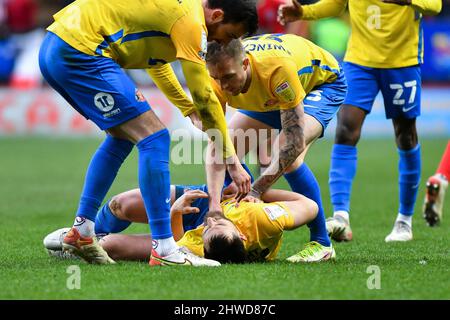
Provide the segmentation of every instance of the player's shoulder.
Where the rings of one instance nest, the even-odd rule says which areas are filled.
[[[178,22],[187,28],[183,30],[189,30],[189,27],[193,25],[204,25],[205,23],[203,8],[201,2],[197,0],[170,0],[176,2],[179,4],[174,6],[173,10],[173,14],[177,16],[177,22]]]

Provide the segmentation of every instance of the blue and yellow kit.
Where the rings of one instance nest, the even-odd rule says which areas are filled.
[[[93,121],[103,130],[116,126],[137,116],[150,108],[132,81],[120,68],[145,69],[168,99],[186,115],[185,109],[196,110],[202,119],[205,129],[215,128],[219,130],[224,138],[223,150],[226,157],[233,155],[234,151],[228,132],[222,109],[210,86],[209,79],[205,64],[208,32],[201,0],[77,0],[54,15],[55,22],[47,28],[49,32],[41,46],[40,57],[40,64],[42,72],[47,81],[80,113]],[[187,84],[195,101],[189,99],[177,79],[169,63],[180,59]]]
[[[309,93],[314,89],[325,83],[331,83],[337,80],[341,72],[339,64],[331,54],[308,40],[295,35],[285,34],[268,34],[261,36],[252,37],[243,40],[243,46],[250,61],[252,76],[250,86],[247,92],[234,96],[221,90],[217,83],[213,80],[213,87],[215,92],[222,104],[228,103],[232,108],[262,112],[295,108],[305,97]]]
[[[266,203],[255,203],[241,202],[237,208],[236,203],[232,200],[226,200],[221,203],[225,216],[231,220],[242,234],[246,236],[247,240],[242,241],[251,261],[258,261],[273,260],[276,256],[281,246],[283,231],[292,228],[294,224],[294,219],[289,209],[280,202]],[[177,244],[186,247],[195,254],[204,257],[202,233],[205,226],[201,225],[195,229],[187,231]]]
[[[397,68],[416,65],[423,62],[423,35],[421,21],[423,15],[434,15],[440,12],[442,5],[442,0],[412,0],[411,6],[385,3],[380,0],[322,0],[314,4],[302,6],[303,12],[302,19],[312,20],[339,15],[344,11],[348,3],[352,31],[350,36],[344,61],[372,68]]]

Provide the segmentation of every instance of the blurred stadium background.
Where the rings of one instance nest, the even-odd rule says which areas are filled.
[[[0,235],[0,299],[140,299],[411,299],[449,299],[448,219],[441,228],[429,229],[420,214],[426,178],[434,172],[450,135],[450,0],[443,0],[443,10],[437,17],[424,17],[425,63],[423,67],[422,115],[418,120],[418,130],[423,149],[422,179],[414,217],[414,241],[406,244],[385,245],[383,239],[392,227],[398,205],[397,158],[391,121],[385,121],[382,99],[378,98],[372,115],[367,118],[363,131],[363,139],[359,145],[360,157],[352,200],[354,241],[349,244],[335,244],[338,255],[337,263],[293,267],[282,260],[307,241],[308,233],[305,229],[287,234],[277,262],[263,265],[241,266],[225,266],[219,270],[178,269],[145,271],[149,268],[145,263],[119,263],[114,269],[83,265],[82,289],[71,291],[66,289],[67,269],[71,261],[50,261],[42,248],[42,239],[47,233],[70,224],[83,183],[83,178],[90,158],[100,142],[102,134],[94,125],[80,116],[42,80],[38,64],[38,50],[47,26],[52,22],[52,15],[72,1],[62,0],[0,0]],[[312,40],[342,60],[350,30],[348,16],[313,22],[293,23],[286,29],[276,23],[276,10],[281,0],[259,0],[260,32],[292,32]],[[192,127],[155,87],[143,70],[128,70],[162,121],[171,129]],[[321,186],[326,216],[332,212],[327,183],[331,148],[335,125],[333,121],[326,133],[326,140],[312,147],[308,160]],[[108,196],[137,186],[137,155],[135,151],[123,166]],[[178,166],[172,163],[171,178],[173,183],[189,184],[205,182],[203,166]],[[383,271],[382,290],[367,290],[368,265],[379,265]],[[148,226],[134,224],[127,232],[147,233]],[[179,66],[174,64],[178,77],[184,82]],[[286,181],[279,181],[276,187],[287,188]],[[445,208],[450,206],[448,196]]]
[[[0,0],[0,136],[32,135],[51,136],[93,136],[101,134],[97,129],[72,110],[62,98],[45,84],[40,73],[37,59],[40,43],[45,33],[45,29],[52,21],[52,15],[72,1],[64,0]],[[437,17],[425,17],[423,23],[425,46],[425,62],[422,68],[423,75],[422,116],[418,120],[419,135],[423,137],[450,136],[450,0],[443,0],[443,10]],[[314,22],[303,22],[294,23],[285,28],[276,22],[276,9],[283,0],[259,0],[260,33],[271,33],[286,32],[299,34],[313,41],[331,52],[341,60],[346,48],[346,42],[350,31],[348,15]],[[154,86],[145,72],[141,70],[127,70],[129,74],[143,90],[144,94],[163,121],[171,129],[190,125],[176,110]],[[372,116],[368,117],[364,129],[364,136],[378,137],[392,135],[392,126],[389,121],[385,121],[382,100],[378,97]],[[175,63],[174,68],[181,81],[185,82],[179,66]],[[327,137],[334,136],[334,122],[327,131]],[[315,2],[315,0],[302,0],[303,4]]]

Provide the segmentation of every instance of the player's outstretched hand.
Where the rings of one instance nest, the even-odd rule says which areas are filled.
[[[238,160],[236,156],[233,164],[227,165],[228,172],[236,185],[238,189],[236,196],[236,200],[239,201],[247,195],[251,189],[251,177],[243,167]]]
[[[192,202],[200,198],[209,198],[208,194],[200,190],[187,190],[182,196],[175,201],[171,208],[172,215],[173,214],[183,214],[198,213],[200,212],[199,208],[195,207],[192,206]]]
[[[277,16],[277,20],[280,24],[284,26],[287,23],[295,21],[300,19],[303,13],[303,12],[300,1],[293,0],[291,4],[283,4],[279,6]]]
[[[402,5],[411,5],[411,1],[413,0],[382,0],[382,2],[387,3]]]

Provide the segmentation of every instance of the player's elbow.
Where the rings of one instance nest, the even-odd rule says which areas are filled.
[[[437,4],[433,9],[429,15],[433,15],[431,16],[437,15],[441,12],[442,8],[442,3],[441,1],[437,1]]]
[[[441,0],[437,0],[433,2],[430,7],[425,9],[426,10],[419,10],[423,15],[432,16],[438,15],[441,12],[442,8],[442,2]]]

